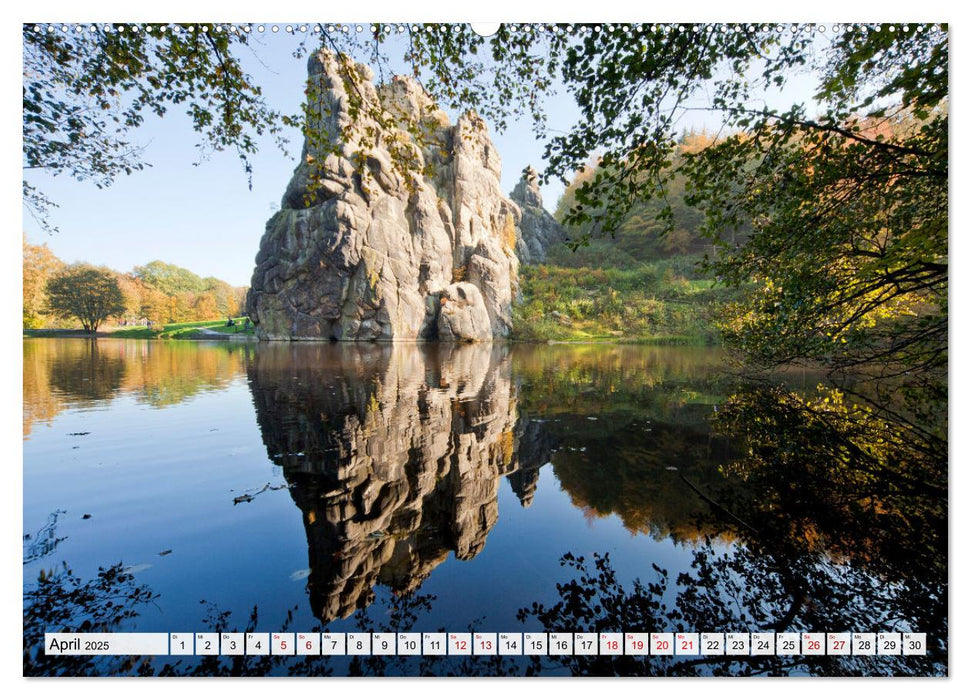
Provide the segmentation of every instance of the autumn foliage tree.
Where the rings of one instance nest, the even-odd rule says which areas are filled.
[[[83,264],[70,266],[47,282],[46,291],[51,311],[58,315],[76,318],[87,333],[95,333],[100,325],[110,317],[123,313],[125,308],[124,296],[112,271]]]
[[[611,230],[604,227],[605,210],[590,211],[590,218],[581,222],[572,222],[570,215],[578,203],[578,193],[601,177],[616,175],[616,167],[610,168],[611,172],[605,174],[598,158],[593,158],[575,173],[558,202],[554,217],[566,223],[572,255],[555,256],[557,264],[570,265],[572,260],[585,261],[587,248],[604,251],[605,265],[626,260],[628,265],[655,261],[660,258],[690,255],[698,259],[712,248],[711,242],[704,234],[703,226],[705,218],[702,208],[687,203],[686,178],[681,173],[670,178],[663,198],[652,195],[649,187],[647,196],[633,201]],[[679,137],[671,155],[671,164],[664,175],[683,164],[684,156],[709,146],[715,142],[714,136],[706,132],[686,131]]]
[[[25,236],[23,242],[23,328],[36,328],[43,325],[45,313],[47,309],[46,284],[51,277],[63,268],[64,264],[46,245],[33,245],[28,243]]]
[[[134,268],[132,277],[142,291],[142,315],[156,322],[180,322],[192,320],[210,320],[221,317],[234,316],[241,314],[245,289],[234,287],[222,280],[212,277],[202,278],[189,270],[173,264],[157,260]]]

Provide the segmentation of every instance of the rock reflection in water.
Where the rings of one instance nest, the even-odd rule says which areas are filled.
[[[374,585],[385,584],[398,595],[413,591],[453,551],[457,559],[471,559],[479,553],[498,518],[498,490],[502,476],[510,477],[523,505],[529,505],[541,465],[548,459],[548,450],[518,450],[516,399],[507,347],[485,345],[454,345],[356,346],[317,344],[260,348],[248,370],[258,420],[270,458],[283,468],[294,501],[301,510],[308,539],[311,605],[315,616],[325,621],[347,616],[372,602]],[[524,464],[516,455],[529,453],[531,460]]]

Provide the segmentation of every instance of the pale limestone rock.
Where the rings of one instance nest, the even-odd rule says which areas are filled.
[[[467,112],[454,125],[414,80],[401,76],[375,87],[371,69],[324,50],[310,58],[308,86],[319,107],[319,116],[282,200],[281,210],[268,221],[258,255],[246,306],[261,339],[410,340],[435,338],[444,324],[457,339],[487,340],[508,335],[511,328],[511,304],[518,291],[517,226],[522,213],[500,190],[501,160],[480,117]],[[441,298],[456,282],[475,286],[482,302],[470,308],[466,318],[440,322]],[[384,126],[398,129],[375,146],[365,143],[376,122],[369,112],[381,112]],[[354,70],[362,79],[350,95],[341,70]],[[426,172],[417,179],[399,166],[404,158],[413,158],[412,172]],[[353,101],[359,99],[364,106],[353,124],[350,115]],[[480,309],[488,316],[488,329],[482,329]]]
[[[547,250],[553,245],[567,240],[566,230],[545,210],[538,181],[538,175],[532,167],[528,167],[510,195],[512,200],[518,205],[521,211],[521,220],[519,224],[519,235],[516,241],[516,254],[522,264],[536,264],[545,261]]]
[[[451,341],[476,341],[489,340],[492,336],[492,329],[485,303],[477,287],[470,283],[465,282],[449,285],[439,294],[440,304],[438,319],[438,336],[440,340]]]

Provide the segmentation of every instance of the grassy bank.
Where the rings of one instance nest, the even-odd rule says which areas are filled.
[[[254,335],[253,327],[248,331],[243,331],[244,318],[235,318],[237,326],[227,327],[225,319],[205,321],[195,321],[167,324],[153,327],[143,326],[109,327],[99,331],[96,337],[144,339],[218,339],[217,333],[229,337],[237,336],[241,337]],[[25,335],[35,337],[68,337],[76,335],[84,335],[82,331],[58,329],[39,329],[37,330],[24,330]]]
[[[519,340],[600,341],[604,340],[678,344],[716,344],[720,341],[712,323],[719,303],[731,298],[733,292],[714,285],[714,280],[686,278],[677,266],[663,260],[626,269],[612,268],[561,267],[550,265],[524,266],[520,272],[522,302],[515,307],[513,338]]]

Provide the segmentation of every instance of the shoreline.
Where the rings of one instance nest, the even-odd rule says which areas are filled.
[[[255,334],[247,333],[222,333],[199,327],[185,337],[160,337],[152,335],[138,336],[126,335],[122,332],[108,331],[101,331],[91,334],[82,330],[68,329],[24,329],[22,335],[23,339],[32,338],[69,338],[92,339],[144,340],[165,341],[165,342],[178,341],[234,340],[241,341],[259,341]]]
[[[446,342],[433,339],[399,340],[345,341],[322,338],[316,339],[277,339],[265,340],[258,338],[255,334],[241,333],[224,333],[200,328],[197,332],[185,337],[174,338],[162,337],[136,337],[126,336],[113,332],[99,332],[92,334],[77,330],[46,329],[42,330],[23,330],[23,339],[36,338],[68,338],[91,339],[146,340],[168,342],[203,341],[201,342],[227,341],[269,343],[384,344],[436,344]],[[531,345],[588,345],[592,344],[613,345],[636,345],[702,347],[718,348],[724,345],[720,342],[713,343],[704,338],[686,337],[677,338],[663,337],[659,338],[637,337],[574,339],[539,339],[505,338],[481,342],[488,343]]]

